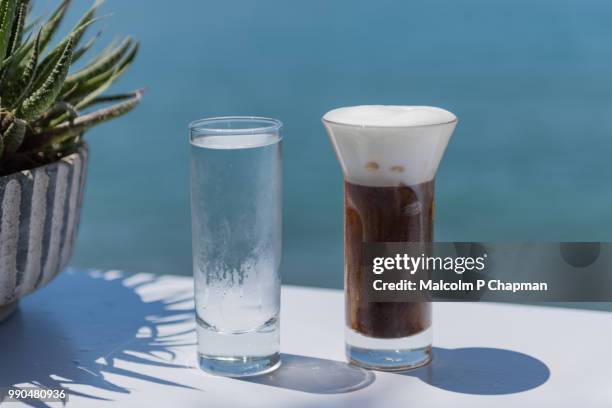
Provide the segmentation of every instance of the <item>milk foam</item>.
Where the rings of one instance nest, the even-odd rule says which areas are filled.
[[[324,120],[335,123],[356,126],[401,127],[439,125],[456,121],[456,116],[452,113],[441,108],[425,106],[405,106],[383,105],[367,105],[363,106],[347,107],[333,110],[324,115]]]
[[[421,106],[392,106],[372,105],[341,108],[330,111],[322,119],[328,131],[344,173],[346,180],[352,183],[369,186],[385,186],[414,185],[433,180],[440,162],[457,122],[456,116],[450,112],[440,108]]]

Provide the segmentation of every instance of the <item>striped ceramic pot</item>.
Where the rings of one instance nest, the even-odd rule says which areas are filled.
[[[51,164],[6,176],[0,178],[0,321],[7,317],[15,308],[19,299],[50,282],[57,274],[65,268],[70,258],[77,233],[87,165],[87,147],[83,146],[79,151]]]

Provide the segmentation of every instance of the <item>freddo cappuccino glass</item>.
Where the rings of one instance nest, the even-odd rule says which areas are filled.
[[[434,197],[434,182],[437,169],[457,122],[456,115],[443,109],[423,106],[357,106],[335,109],[324,115],[323,120],[344,174],[345,260],[345,299],[346,321],[345,337],[347,358],[356,364],[369,368],[393,371],[415,368],[428,363],[431,359],[432,329],[432,310],[429,302],[368,302],[362,272],[362,248],[365,243],[398,242],[414,242],[427,243],[433,241]]]

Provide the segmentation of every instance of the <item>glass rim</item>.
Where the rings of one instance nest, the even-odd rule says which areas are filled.
[[[284,125],[280,120],[272,118],[255,116],[220,116],[200,119],[190,122],[188,126],[191,134],[206,135],[230,135],[253,134],[259,134],[274,133],[279,134]],[[221,126],[221,124],[229,124],[232,122],[240,122],[245,123],[252,122],[253,126],[247,127],[241,127]]]

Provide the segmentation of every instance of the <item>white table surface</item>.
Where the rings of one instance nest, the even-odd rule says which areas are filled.
[[[248,380],[227,379],[204,374],[196,368],[194,322],[192,314],[192,281],[189,277],[133,275],[113,271],[101,272],[67,271],[46,288],[22,301],[19,311],[0,327],[0,386],[36,384],[51,388],[61,386],[71,390],[68,407],[108,406],[109,402],[126,407],[320,407],[492,407],[612,407],[612,313],[603,312],[494,304],[440,303],[434,304],[435,356],[431,366],[403,374],[371,372],[345,364],[343,350],[343,296],[341,291],[284,286],[282,295],[281,338],[284,365],[271,375]]]

